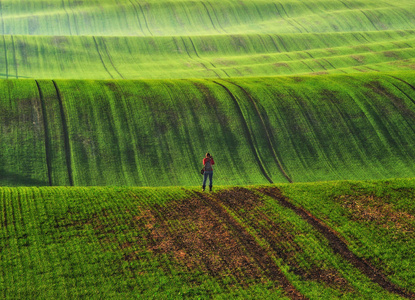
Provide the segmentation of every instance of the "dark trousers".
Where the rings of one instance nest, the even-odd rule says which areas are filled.
[[[206,185],[206,183],[209,176],[209,184],[210,182],[209,186],[212,186],[213,184],[213,171],[205,171],[203,175],[204,175],[203,186],[204,188]]]

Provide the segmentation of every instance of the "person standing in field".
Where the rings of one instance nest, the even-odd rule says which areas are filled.
[[[209,191],[212,191],[212,187],[213,171],[213,167],[211,167],[215,164],[213,158],[210,154],[211,153],[206,153],[206,155],[204,159],[203,158],[204,171],[203,176],[204,176],[202,188],[204,192],[205,191],[207,178],[209,177]]]

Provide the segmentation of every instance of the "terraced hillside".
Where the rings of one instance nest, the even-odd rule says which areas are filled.
[[[213,193],[203,194],[192,188],[136,188],[84,187],[0,188],[0,294],[3,299],[64,298],[109,298],[180,299],[184,298],[303,299],[402,299],[415,297],[414,256],[414,212],[415,180],[392,180],[390,181],[313,183],[222,188]]]

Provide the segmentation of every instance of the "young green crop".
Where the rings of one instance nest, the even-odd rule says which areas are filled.
[[[391,281],[413,292],[414,288],[414,278],[411,266],[414,262],[412,254],[415,246],[413,241],[414,229],[413,181],[409,179],[397,179],[388,181],[346,182],[326,182],[310,184],[286,185],[280,186],[284,193],[294,204],[304,208],[339,233],[348,243],[351,250],[359,256],[364,258],[385,272]]]
[[[92,36],[4,36],[0,48],[4,55],[0,55],[0,78],[9,79],[40,78],[51,79],[106,79],[185,78],[216,78],[287,75],[294,74],[339,73],[353,73],[365,71],[413,70],[414,47],[413,30],[400,31],[303,34],[269,34],[251,35],[247,34],[181,37],[114,37]]]
[[[386,291],[333,251],[330,241],[291,209],[284,207],[276,200],[261,193],[264,189],[277,187],[268,185],[245,188],[220,187],[218,192],[203,196],[194,188],[51,187],[31,188],[0,188],[0,295],[5,299],[25,298],[76,297],[133,297],[150,298],[156,295],[170,300],[185,297],[226,297],[252,299],[259,297],[280,298],[287,296],[285,278],[295,289],[290,292],[299,292],[311,299],[355,297],[399,299],[398,295]],[[348,247],[357,255],[365,258],[399,287],[412,291],[414,276],[410,269],[413,246],[413,180],[366,181],[279,185],[292,203],[300,205],[333,229],[339,236],[349,242]],[[369,222],[361,218],[373,205],[378,205],[377,215]],[[361,213],[353,213],[352,201],[364,205]],[[277,277],[268,271],[278,266],[283,277]],[[376,198],[377,203],[364,202],[368,194]],[[266,258],[272,265],[262,265]],[[399,219],[391,219],[399,211]],[[249,238],[250,246],[241,237]],[[259,257],[258,253],[265,253],[267,257]]]
[[[50,81],[12,80],[2,82],[4,94],[2,101],[4,116],[0,122],[3,133],[1,144],[3,148],[1,168],[10,175],[1,178],[3,185],[122,185],[135,186],[199,185],[202,178],[199,173],[203,156],[208,151],[216,157],[215,184],[250,184],[351,179],[380,179],[414,176],[413,159],[414,129],[414,84],[412,72],[377,74],[258,78],[218,80],[75,81],[57,80]]]
[[[399,1],[385,0],[381,2],[373,0],[344,2],[331,0],[296,1],[286,0],[277,2],[269,0],[253,1],[243,0],[213,1],[166,0],[148,0],[144,2],[133,0],[98,0],[70,2],[42,1],[31,0],[22,2],[3,0],[1,6],[1,19],[0,35],[40,35],[61,36],[84,35],[139,36],[165,36],[214,35],[248,33],[292,33],[368,31],[413,29],[415,8],[411,0]]]

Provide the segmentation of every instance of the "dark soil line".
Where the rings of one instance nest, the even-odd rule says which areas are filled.
[[[219,19],[213,6],[211,2],[207,2],[212,9],[213,13],[215,16],[218,24],[225,33],[227,33],[225,29],[224,29],[220,23],[220,19]]]
[[[15,62],[16,79],[18,79],[18,66],[16,58],[16,51],[14,41],[13,35],[11,35],[12,45],[13,50],[14,64]]]
[[[7,47],[5,39],[5,36],[3,35],[4,50],[5,60],[6,77],[7,80],[9,76],[8,73],[9,73],[8,70],[8,64],[7,51]]]
[[[216,27],[214,24],[213,20],[212,19],[209,11],[204,2],[202,1],[201,3],[204,7],[207,13],[213,27],[218,33],[221,33]]]
[[[399,78],[392,75],[389,75],[389,77],[391,77],[399,81],[400,81],[410,87],[415,91],[415,86],[402,79]],[[415,100],[400,89],[395,85],[394,86],[396,87],[403,93],[415,104]]]
[[[274,281],[279,282],[286,293],[293,299],[306,299],[306,297],[298,292],[295,287],[291,284],[272,259],[267,253],[255,240],[253,236],[246,231],[222,206],[218,201],[200,192],[195,192],[202,201],[233,231],[239,241],[245,248],[256,263],[263,271],[266,276]]]
[[[343,1],[339,0],[339,2],[340,2],[347,8],[351,10],[353,9],[349,6]]]
[[[225,81],[236,86],[241,89],[250,100],[252,104],[253,104],[260,119],[263,127],[266,134],[269,146],[272,151],[274,159],[277,164],[279,169],[287,180],[291,183],[293,182],[286,172],[278,156],[274,147],[273,147],[269,129],[264,120],[256,102],[246,90],[241,86],[235,83],[229,81]]]
[[[297,21],[290,17],[287,12],[285,8],[282,3],[279,3],[287,18],[282,17],[282,16],[279,11],[276,4],[274,4],[278,12],[283,19],[292,26],[296,28],[299,32],[299,33],[303,33],[302,32],[300,28],[302,28],[307,32],[309,31]],[[292,24],[294,23],[296,24],[300,27],[298,27]]]
[[[105,51],[111,64],[114,69],[119,75],[122,79],[125,79],[121,73],[119,72],[115,66],[109,53],[105,42],[104,37],[101,37],[101,38],[104,48]]]
[[[109,75],[110,75],[113,80],[114,78],[107,68],[103,60],[101,53],[100,53],[99,49],[95,36],[92,36],[94,42],[96,47],[96,50],[99,55],[99,56],[104,68]]]
[[[282,38],[281,36],[277,35],[276,36],[281,43],[285,50],[284,52],[289,52],[289,51],[286,45],[285,44],[285,43]],[[288,54],[287,55],[288,57]]]
[[[69,3],[68,1],[68,5],[70,8],[71,9],[74,22],[73,23],[75,28],[76,34],[77,35],[79,35],[79,27],[76,20],[76,15],[75,11],[71,5],[70,1]]]
[[[217,69],[217,67],[211,62],[207,60],[200,57],[198,53],[191,37],[189,36],[188,38],[190,41],[192,45],[194,51],[197,57],[201,60],[205,61],[211,65],[212,65],[213,68]],[[220,70],[225,73],[227,77],[230,77],[228,73],[225,70],[221,69]],[[215,72],[217,75],[217,76],[221,77],[219,75]]]
[[[238,110],[238,115],[239,113],[244,128],[244,132],[246,132],[246,136],[248,139],[251,150],[254,154],[258,165],[260,167],[261,171],[266,179],[270,182],[268,183],[273,183],[271,178],[268,175],[260,159],[253,141],[252,138],[248,125],[243,115],[242,111],[236,98],[228,88],[219,82],[213,81],[212,82],[224,88],[234,102],[234,103]]]
[[[396,85],[392,83],[393,86],[403,94],[414,104],[415,104],[415,100],[410,97],[409,95]]]
[[[151,36],[153,36],[153,35],[149,28],[147,20],[143,9],[140,3],[138,1],[137,3],[139,6],[144,19],[145,24],[147,29]]]
[[[59,100],[60,111],[63,129],[64,141],[64,146],[65,150],[67,167],[70,186],[74,186],[73,175],[72,166],[71,155],[71,151],[69,135],[68,127],[62,100],[60,91],[55,81],[53,79],[52,81],[53,83],[57,94],[58,102]]]
[[[145,36],[145,34],[142,27],[139,16],[136,5],[131,1],[133,0],[129,0],[129,1],[133,7],[135,12],[136,17],[140,27],[140,29],[144,36]]]
[[[389,281],[382,271],[372,265],[363,258],[360,258],[351,251],[346,244],[338,235],[338,234],[320,220],[302,208],[290,203],[286,197],[282,195],[281,191],[276,188],[259,188],[258,191],[277,200],[281,205],[294,211],[294,212],[305,220],[323,235],[329,242],[330,247],[332,248],[334,252],[339,254],[358,269],[375,283],[376,283],[389,292],[397,294],[403,297],[411,299],[415,298],[415,294],[408,292]]]
[[[281,53],[281,51],[278,46],[275,42],[271,35],[269,34],[266,35],[269,37],[273,44],[276,50],[280,53]]]
[[[326,62],[331,66],[333,70],[337,70],[337,69],[336,66],[335,68],[333,64],[329,62],[326,58],[322,58],[322,60]]]
[[[196,60],[196,59],[191,56],[185,41],[183,37],[180,37],[182,42],[189,57],[191,59],[196,62],[200,63],[207,71],[213,71],[219,79],[220,78],[222,77],[214,70],[210,69],[201,61]],[[192,43],[194,50],[195,53],[197,57],[201,60],[195,48],[191,39],[189,38],[191,43]]]
[[[379,30],[375,24],[373,22],[363,10],[360,10],[363,15],[368,19],[373,26],[375,30],[375,31],[379,31]]]
[[[70,36],[72,36],[72,33],[70,23],[70,17],[68,11],[66,10],[64,0],[62,0],[62,5],[63,9],[65,12],[67,16],[68,24],[68,25]]]
[[[311,72],[315,72],[315,70],[313,69],[307,64],[302,60],[301,59],[301,63],[305,65],[307,68],[311,70]]]
[[[51,140],[49,131],[45,104],[43,94],[38,81],[36,80],[35,80],[37,87],[40,99],[42,114],[45,136],[45,149],[46,161],[48,173],[49,186],[52,186],[52,169],[51,148]]]

